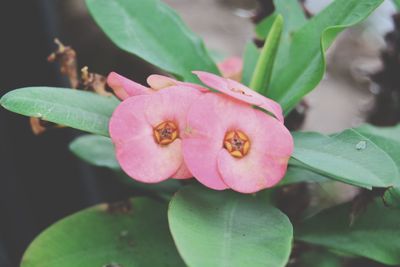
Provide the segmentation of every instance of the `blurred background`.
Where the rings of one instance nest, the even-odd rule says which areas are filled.
[[[37,234],[57,220],[76,211],[100,202],[120,200],[133,193],[113,180],[109,171],[92,167],[75,158],[68,150],[68,143],[81,133],[70,129],[54,129],[37,136],[32,133],[28,119],[0,108],[0,266],[17,266],[26,247]],[[392,2],[388,0],[364,23],[344,32],[328,52],[328,71],[322,82],[295,111],[293,118],[298,129],[333,133],[368,121],[378,125],[392,125],[399,121],[399,106],[398,43],[399,36],[392,17],[396,10]],[[40,85],[69,87],[68,80],[60,74],[58,65],[47,62],[46,57],[57,48],[53,41],[56,37],[77,51],[79,67],[87,66],[94,72],[105,75],[112,71],[116,71],[136,81],[143,83],[148,75],[157,72],[153,67],[138,59],[117,49],[97,27],[88,14],[83,0],[11,0],[3,2],[0,12],[0,30],[1,34],[0,49],[0,96],[15,88]],[[274,11],[270,0],[165,0],[169,5],[175,8],[192,30],[204,38],[208,48],[215,53],[225,57],[241,55],[246,43],[254,38],[253,27],[254,14],[260,18]],[[309,0],[304,2],[305,11],[312,17],[331,1]],[[336,201],[353,198],[355,192],[351,187],[340,188],[342,194]],[[331,187],[323,191],[329,195]]]

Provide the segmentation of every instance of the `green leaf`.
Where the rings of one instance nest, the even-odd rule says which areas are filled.
[[[218,73],[218,69],[207,52],[202,41],[187,28],[179,16],[172,9],[162,2],[158,0],[115,0],[111,1],[107,0],[86,0],[87,5],[91,14],[99,26],[114,43],[116,45],[123,50],[136,55],[154,65],[166,71],[174,74],[188,81],[195,81],[195,78],[190,71],[199,70]]]
[[[356,129],[359,133],[365,136],[372,141],[379,147],[389,155],[395,163],[400,173],[400,124],[395,127],[375,127],[371,125],[365,125]],[[397,180],[397,183],[400,187],[400,175]]]
[[[274,18],[277,14],[281,14],[283,17],[285,22],[284,25],[282,39],[282,45],[286,44],[284,40],[288,40],[291,34],[303,26],[307,21],[303,10],[301,6],[299,1],[295,0],[274,0],[275,12],[257,24],[255,29],[257,37],[264,40],[267,36],[272,25]]]
[[[22,260],[21,267],[75,267],[108,266],[143,267],[166,266],[185,266],[177,252],[169,231],[167,222],[166,205],[146,198],[137,198],[130,201],[116,204],[103,204],[84,210],[65,218],[51,226],[43,232],[34,240],[25,253]]]
[[[307,169],[296,166],[289,166],[284,178],[282,180],[277,186],[283,186],[292,184],[297,183],[305,182],[316,183],[321,183],[325,182],[330,181],[329,179],[324,176],[317,173],[311,171]]]
[[[298,265],[295,266],[314,267],[343,267],[343,263],[341,258],[334,254],[328,251],[327,251],[319,249],[318,250],[314,250],[308,251],[301,253],[301,254],[298,260]]]
[[[384,192],[383,199],[386,205],[390,207],[400,209],[400,186],[397,186],[390,188]]]
[[[261,51],[261,55],[259,56],[250,84],[250,88],[264,95],[268,94],[267,93],[274,64],[278,49],[283,27],[283,18],[281,15],[277,15],[272,25],[267,38]]]
[[[220,51],[214,50],[208,50],[210,56],[213,60],[215,62],[221,62],[225,60],[227,58],[225,54]]]
[[[40,118],[44,120],[85,131],[106,136],[108,136],[108,121],[119,102],[115,97],[105,97],[89,92],[80,91],[72,89],[49,87],[28,87],[14,90],[8,93],[1,98],[0,103],[3,107],[13,112],[27,116],[36,117]]]
[[[371,125],[365,125],[356,129],[361,133],[372,141],[389,155],[395,163],[400,173],[400,124],[394,127],[375,127]],[[396,180],[394,186],[386,191],[383,197],[386,204],[392,207],[400,208],[400,175]]]
[[[321,80],[325,71],[325,51],[341,31],[362,21],[376,8],[384,1],[382,0],[337,0],[332,2],[327,8],[315,16],[297,30],[287,35],[289,39],[282,38],[271,80],[271,85],[267,95],[281,104],[286,114],[309,92],[315,88]],[[289,3],[294,0],[280,0],[275,2]],[[288,17],[284,15],[285,22]]]
[[[283,266],[287,263],[291,249],[292,237],[292,227],[287,217],[277,209],[269,204],[267,200],[259,196],[251,196],[225,191],[220,192],[206,189],[198,186],[188,186],[180,190],[171,201],[168,214],[170,228],[179,252],[187,264],[192,267],[213,266],[227,266],[231,267],[240,266],[272,266],[276,267]]]
[[[246,44],[245,48],[243,65],[242,80],[241,82],[245,85],[249,85],[252,76],[260,54],[259,50],[253,42],[250,42]]]
[[[400,0],[393,0],[394,5],[396,6],[397,10],[400,10]]]
[[[105,137],[96,135],[85,135],[75,139],[74,141],[70,143],[69,148],[75,155],[86,162],[99,167],[104,167],[109,168],[113,170],[121,170],[120,166],[115,156],[114,146],[110,138]]]
[[[327,136],[316,133],[293,133],[295,144],[295,149],[292,157],[298,161],[302,167],[340,181],[354,185],[367,188],[376,187],[391,187],[399,176],[399,172],[395,164],[388,154],[381,149],[371,140],[352,129],[333,136]]]
[[[368,258],[389,265],[400,265],[400,244],[399,240],[400,234],[400,213],[395,209],[386,208],[380,200],[376,200],[373,204],[369,205],[364,213],[357,217],[354,223],[350,226],[351,203],[335,207],[322,212],[300,224],[295,230],[296,235],[295,238],[305,242],[330,248],[340,251]]]
[[[286,38],[289,38],[291,34],[292,34],[299,29],[305,24],[307,23],[307,19],[304,12],[299,0],[274,0],[274,4],[277,13],[281,14],[284,18],[285,22],[284,32],[283,36]]]
[[[274,13],[270,15],[265,18],[260,22],[256,25],[255,29],[256,37],[264,40],[268,35],[272,26],[272,25],[276,18],[277,14],[275,11]]]

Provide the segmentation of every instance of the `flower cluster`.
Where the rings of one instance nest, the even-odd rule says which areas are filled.
[[[109,127],[111,137],[115,145],[117,158],[123,170],[131,177],[141,182],[156,183],[170,178],[183,179],[195,177],[199,182],[212,189],[221,190],[229,188],[242,193],[252,193],[272,186],[279,182],[285,174],[288,161],[293,149],[293,141],[289,131],[284,127],[282,111],[279,104],[257,93],[236,81],[205,72],[194,72],[200,80],[212,90],[196,84],[182,82],[160,75],[150,75],[147,80],[149,87],[143,86],[112,72],[108,78],[108,83],[118,97],[124,101],[116,109],[111,118]]]

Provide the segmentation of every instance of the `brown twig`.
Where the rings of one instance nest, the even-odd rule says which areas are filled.
[[[60,72],[64,75],[68,77],[71,87],[75,89],[81,89],[91,91],[103,96],[112,96],[112,94],[107,91],[106,77],[96,73],[92,73],[88,71],[88,67],[86,66],[81,69],[81,76],[79,76],[78,69],[77,53],[72,47],[64,45],[57,37],[54,41],[57,46],[57,50],[49,55],[47,59],[50,62],[56,62],[60,64]],[[30,120],[31,129],[35,135],[40,135],[50,128],[56,128],[65,127],[50,122],[44,121],[40,118],[35,117],[31,117]]]

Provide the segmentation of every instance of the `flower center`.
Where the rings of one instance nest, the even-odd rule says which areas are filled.
[[[171,143],[177,138],[178,138],[179,133],[176,124],[170,121],[165,121],[156,126],[153,130],[154,138],[157,143],[161,145],[167,145]]]
[[[224,147],[232,156],[237,158],[241,158],[247,155],[250,149],[250,141],[247,135],[241,131],[240,130],[237,130],[233,131],[228,131],[225,136],[224,141]]]

